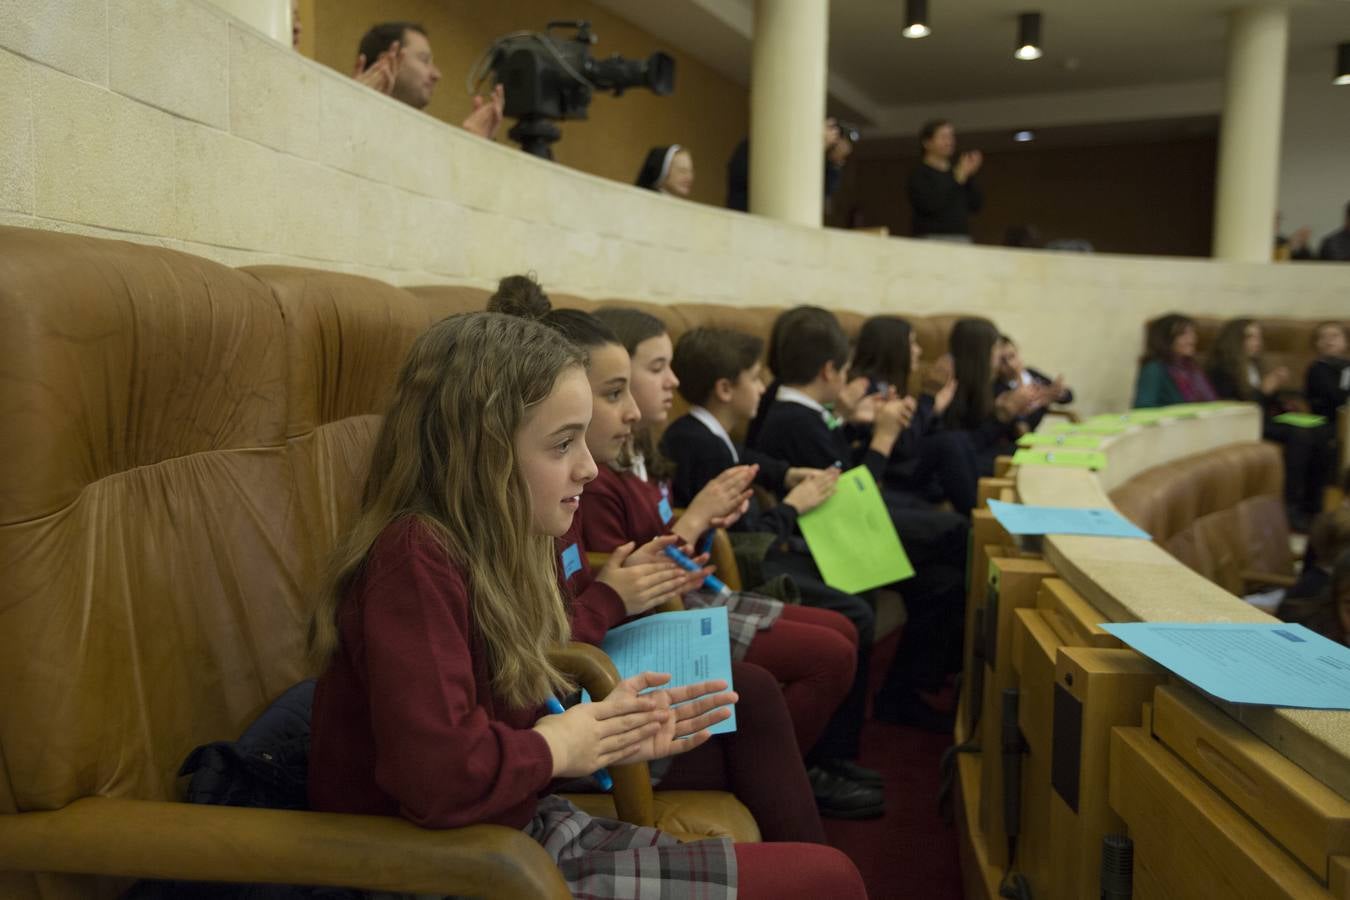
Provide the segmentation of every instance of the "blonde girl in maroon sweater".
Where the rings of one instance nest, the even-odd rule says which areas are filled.
[[[579,352],[549,329],[517,318],[481,313],[452,317],[434,326],[413,345],[378,436],[359,518],[337,550],[311,626],[310,652],[322,671],[314,701],[309,793],[312,807],[321,810],[403,816],[429,829],[492,823],[523,829],[555,857],[574,894],[591,897],[650,896],[750,897],[835,895],[864,896],[856,871],[838,852],[812,845],[732,845],[722,840],[683,845],[658,831],[588,816],[548,791],[555,779],[582,776],[602,766],[661,757],[700,746],[735,698],[719,681],[665,690],[666,676],[648,672],[624,681],[606,700],[576,706],[559,715],[542,715],[544,699],[571,686],[547,656],[570,637],[553,561],[555,539],[567,531],[596,468],[582,438],[591,416],[591,394]]]

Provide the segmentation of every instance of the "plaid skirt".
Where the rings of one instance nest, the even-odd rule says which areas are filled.
[[[540,799],[534,818],[524,830],[553,856],[573,896],[585,900],[608,900],[619,897],[634,900],[734,900],[737,894],[737,866],[731,840],[723,838],[684,843],[655,829],[590,816],[559,796],[551,795]],[[425,900],[426,895],[372,894],[370,900]]]
[[[728,626],[732,659],[736,661],[743,660],[757,631],[769,630],[782,614],[784,604],[777,600],[761,595],[743,591],[734,592],[726,599],[707,591],[696,591],[683,595],[683,602],[687,609],[706,608],[716,606],[726,606],[728,613]]]

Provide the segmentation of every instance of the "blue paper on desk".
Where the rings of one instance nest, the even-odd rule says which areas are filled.
[[[1113,510],[1104,508],[1065,508],[1008,503],[990,499],[988,505],[995,518],[1004,529],[1015,535],[1065,534],[1128,538],[1149,540],[1151,536]]]
[[[709,607],[645,616],[611,629],[600,646],[610,657],[623,679],[648,671],[671,674],[670,688],[711,680],[725,680],[729,690],[733,690],[727,611],[725,607]],[[709,731],[714,734],[735,732],[737,728],[734,705],[731,717],[711,727]]]
[[[1101,627],[1147,657],[1208,693],[1227,702],[1279,707],[1350,710],[1350,649],[1299,625],[1284,623],[1105,623]]]

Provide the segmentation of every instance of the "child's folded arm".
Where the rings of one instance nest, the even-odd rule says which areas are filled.
[[[592,580],[571,601],[572,638],[577,641],[599,646],[607,632],[629,616],[620,595],[609,585],[597,580]]]
[[[434,544],[412,540],[403,559],[384,557],[360,600],[361,630],[360,655],[376,752],[375,779],[379,787],[398,802],[404,816],[424,827],[456,827],[485,821],[519,826],[512,815],[550,782],[553,763],[547,744],[539,734],[496,720],[478,699],[487,693],[472,665],[470,609],[464,578]]]

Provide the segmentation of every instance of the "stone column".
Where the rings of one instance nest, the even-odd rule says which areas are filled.
[[[750,211],[783,221],[819,227],[822,223],[824,163],[822,125],[825,115],[829,0],[755,0],[750,109]]]
[[[1225,92],[1220,137],[1214,224],[1214,256],[1219,259],[1252,262],[1271,261],[1277,198],[1289,13],[1286,7],[1270,5],[1237,9],[1229,16]]]

